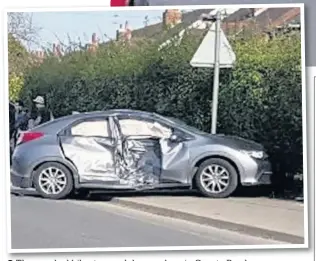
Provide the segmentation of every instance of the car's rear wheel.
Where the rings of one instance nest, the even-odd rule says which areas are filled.
[[[213,158],[206,160],[200,165],[198,170],[195,176],[196,185],[199,191],[205,196],[215,198],[225,198],[229,196],[237,189],[238,183],[238,174],[235,168],[227,161],[223,159],[217,158]]]
[[[73,188],[73,181],[71,173],[65,166],[59,163],[55,162],[48,162],[40,166],[36,171],[34,177],[34,181],[35,187],[38,193],[42,196],[46,198],[55,199],[61,199],[65,198],[72,192]]]

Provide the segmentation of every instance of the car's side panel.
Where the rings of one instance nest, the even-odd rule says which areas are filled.
[[[189,161],[190,157],[189,149],[186,142],[173,142],[168,139],[161,139],[160,142],[162,154],[162,166],[161,181],[162,183],[167,182],[183,183],[184,184],[190,183],[189,173],[190,173],[189,165]]]
[[[75,185],[78,184],[79,180],[78,171],[76,167],[68,160],[61,156],[47,156],[41,158],[37,161],[32,164],[30,168],[30,182],[29,187],[31,187],[32,186],[34,171],[33,171],[41,165],[47,162],[56,162],[62,164],[68,168],[71,172],[73,175],[73,177]]]
[[[231,154],[216,150],[211,150],[200,154],[191,161],[191,175],[194,175],[194,168],[199,164],[197,163],[203,161],[203,159],[206,159],[212,157],[218,157],[222,158],[227,159],[230,161],[234,162],[234,164],[235,166],[236,164],[238,173],[242,174],[243,176],[244,170],[242,166],[239,162],[237,158]],[[193,179],[193,176],[192,177]]]
[[[148,188],[160,183],[159,179],[161,167],[161,154],[159,140],[148,137],[139,136],[135,137],[122,137],[119,129],[113,117],[108,117],[109,137],[83,136],[74,135],[66,130],[63,134],[59,135],[62,150],[66,158],[74,164],[78,170],[80,186],[84,183],[96,184],[112,186],[128,186],[131,188]],[[70,128],[82,123],[88,122],[86,128],[90,129],[89,124],[96,119],[92,118],[74,123]]]
[[[65,157],[75,165],[77,169],[79,177],[79,182],[83,183],[100,182],[109,182],[118,181],[116,165],[116,158],[117,142],[116,138],[112,136],[112,127],[113,123],[108,117],[96,117],[94,118],[86,119],[75,123],[70,126],[68,130],[59,135],[59,137],[61,148]],[[95,130],[96,127],[99,130]]]
[[[50,161],[55,161],[63,163],[64,159],[65,160],[59,145],[58,138],[54,135],[45,135],[43,138],[29,142],[25,144],[18,145],[15,150],[12,157],[12,165],[11,167],[13,175],[22,177],[32,183],[32,178],[33,172],[37,167],[43,163]]]
[[[115,143],[112,138],[94,137],[80,137],[60,136],[60,140],[61,144],[65,157],[71,161],[77,168],[80,182],[109,181],[115,181],[118,179],[116,174],[115,163]]]
[[[239,152],[236,150],[223,145],[215,144],[204,144],[206,145],[195,146],[192,151],[191,164],[190,162],[191,168],[191,172],[193,176],[195,172],[194,170],[197,165],[198,161],[199,162],[205,158],[212,157],[220,157],[225,158],[234,163],[237,169],[238,173],[240,177],[240,182],[243,183],[249,181],[247,180],[252,180],[253,173],[257,173],[258,169],[258,166],[254,159],[243,153]]]

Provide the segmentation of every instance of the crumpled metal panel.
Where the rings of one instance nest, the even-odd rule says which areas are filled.
[[[60,138],[61,145],[65,156],[76,166],[79,174],[80,182],[111,182],[116,185],[124,185],[136,189],[149,189],[160,183],[162,173],[172,180],[177,180],[178,171],[181,166],[177,162],[182,162],[181,157],[188,155],[182,143],[173,143],[166,139],[149,136],[135,136],[123,137],[118,126],[117,120],[110,117],[109,122],[111,137],[107,138],[95,137],[65,136]],[[188,156],[183,159],[187,160]]]
[[[122,155],[120,165],[118,166],[119,170],[119,176],[122,184],[127,184],[133,187],[138,188],[149,187],[159,183],[160,176],[161,170],[161,155],[159,143],[159,140],[149,139],[128,139],[124,141],[123,155]]]
[[[114,181],[118,179],[116,173],[115,174],[114,156],[115,145],[113,141],[105,138],[85,137],[61,137],[61,141],[62,147],[65,157],[72,161],[73,164],[75,165],[82,180],[87,180]]]

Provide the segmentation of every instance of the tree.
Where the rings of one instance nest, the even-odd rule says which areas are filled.
[[[28,47],[30,47],[30,44],[38,44],[38,33],[40,29],[40,28],[34,25],[33,20],[32,14],[28,13],[12,12],[8,14],[8,34],[12,36],[14,38],[20,41]]]
[[[32,15],[27,13],[8,13],[8,55],[9,77],[9,92],[10,100],[14,101],[18,99],[21,90],[24,82],[23,77],[24,74],[31,64],[31,56],[27,49],[31,44],[36,44],[38,37],[38,30],[40,29],[34,26],[32,20]]]

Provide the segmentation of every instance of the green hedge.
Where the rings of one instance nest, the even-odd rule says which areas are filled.
[[[67,55],[60,61],[52,57],[41,66],[30,71],[26,77],[22,97],[28,100],[37,95],[45,95],[54,115],[61,116],[68,114],[72,111],[88,111],[117,108],[128,108],[152,111],[180,118],[190,124],[207,131],[211,129],[212,70],[193,68],[188,63],[197,47],[197,38],[186,34],[181,46],[170,47],[158,52],[156,44],[147,42],[133,46],[118,43],[101,46],[95,55],[82,51],[74,52]],[[237,56],[236,66],[231,70],[221,70],[220,81],[218,132],[237,135],[258,141],[265,145],[271,156],[276,174],[275,176],[279,182],[288,174],[295,174],[302,171],[302,115],[301,56],[300,35],[293,35],[289,37],[281,36],[269,41],[258,36],[247,40],[235,40],[232,44]]]

